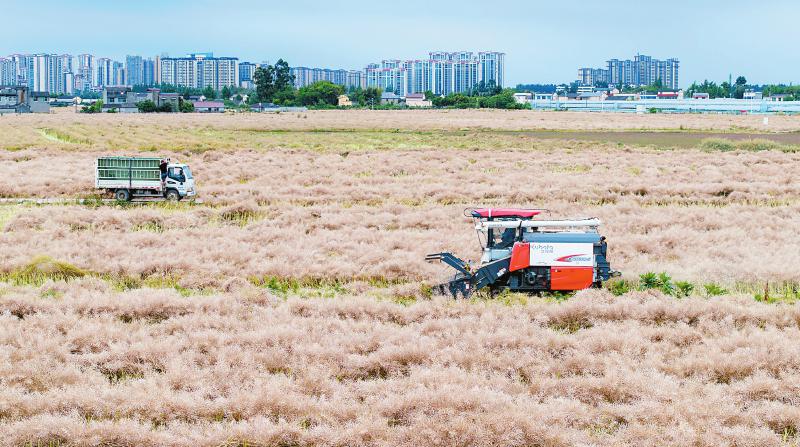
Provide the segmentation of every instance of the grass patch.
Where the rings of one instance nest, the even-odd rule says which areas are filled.
[[[122,368],[124,369],[104,369],[100,372],[108,379],[109,383],[116,385],[124,382],[129,380],[133,380],[140,379],[144,378],[144,374],[140,371],[133,371],[129,370]]]
[[[164,230],[163,224],[157,220],[151,220],[137,224],[132,227],[133,231],[145,231],[157,233],[162,233]]]
[[[754,139],[750,140],[742,141],[737,143],[737,148],[741,150],[752,151],[781,150],[786,150],[786,146],[777,142],[771,140],[763,139]]]
[[[604,284],[604,288],[610,291],[614,296],[620,296],[630,291],[635,289],[636,287],[631,281],[623,279],[611,279]]]
[[[575,165],[561,165],[555,166],[551,168],[551,172],[556,173],[587,173],[591,171],[591,166],[580,164]]]
[[[579,330],[586,329],[593,327],[593,323],[588,318],[580,316],[575,316],[551,322],[547,325],[552,330],[558,332],[563,332],[571,334],[578,332]]]
[[[40,128],[39,131],[42,136],[49,140],[64,143],[70,144],[74,144],[91,145],[92,141],[86,138],[76,137],[72,135],[56,129],[50,128]]]
[[[705,150],[710,151],[718,151],[725,152],[732,151],[736,149],[735,143],[731,140],[726,139],[722,138],[705,138],[700,143],[700,147]]]
[[[778,150],[786,152],[795,152],[798,150],[797,146],[786,145],[772,140],[762,138],[734,141],[736,140],[715,137],[702,139],[699,146],[702,150],[710,151],[715,151],[726,152],[736,150],[740,150],[753,152],[773,150]]]
[[[36,256],[28,264],[18,269],[2,275],[0,278],[15,285],[27,285],[40,286],[49,280],[58,281],[65,281],[86,276],[87,272],[71,264],[61,261],[54,260],[48,256]]]
[[[15,217],[19,209],[19,205],[13,204],[15,205],[6,205],[0,206],[0,232],[4,231],[7,223]]]
[[[348,285],[358,282],[366,283],[371,288],[384,290],[396,285],[406,284],[408,281],[401,279],[389,279],[382,277],[349,277],[345,279],[314,277],[305,277],[297,278],[269,275],[251,276],[246,279],[254,286],[268,289],[275,294],[285,298],[290,295],[294,295],[306,298],[330,298],[349,293]],[[408,295],[393,295],[392,300],[398,303],[407,304],[412,300],[416,300],[416,296]],[[422,297],[429,297],[433,294],[430,286],[423,284],[418,291]]]
[[[207,294],[215,291],[203,288],[193,288],[185,287],[180,284],[180,277],[176,275],[162,275],[156,274],[145,277],[141,277],[125,275],[98,275],[104,280],[110,283],[115,290],[120,292],[129,290],[133,290],[142,288],[161,289],[172,289],[178,292],[182,296],[186,297],[198,294]]]
[[[219,217],[223,222],[240,226],[245,226],[252,222],[258,221],[263,217],[263,213],[256,208],[251,207],[247,205],[236,205],[229,207],[220,212]]]

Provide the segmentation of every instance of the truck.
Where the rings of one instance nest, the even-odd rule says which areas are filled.
[[[162,158],[148,157],[128,157],[114,156],[112,157],[101,157],[96,160],[95,167],[95,187],[112,193],[115,199],[122,201],[129,201],[134,198],[146,198],[165,199],[171,201],[178,201],[186,197],[192,197],[196,195],[194,179],[190,168],[187,164],[168,162],[166,179],[162,182],[160,172],[160,165]]]

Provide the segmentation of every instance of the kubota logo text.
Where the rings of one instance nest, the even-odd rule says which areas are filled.
[[[591,256],[584,254],[573,254],[571,255],[563,256],[555,259],[555,261],[562,262],[586,262],[591,261]]]

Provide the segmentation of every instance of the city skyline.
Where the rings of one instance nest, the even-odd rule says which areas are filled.
[[[615,58],[606,61],[606,66],[597,68],[589,67],[582,67],[578,69],[577,83],[586,86],[605,85],[628,85],[641,86],[652,85],[659,82],[665,89],[678,90],[680,86],[679,66],[681,62],[676,58],[670,58],[663,60],[642,54],[637,54],[631,59],[622,60]]]
[[[558,4],[509,1],[489,10],[483,4],[447,1],[433,3],[409,0],[402,10],[413,11],[424,7],[426,14],[407,14],[367,2],[355,0],[344,9],[328,4],[302,0],[286,4],[264,4],[251,0],[243,0],[234,8],[217,8],[213,15],[202,15],[212,3],[181,1],[99,2],[76,0],[67,8],[52,0],[42,0],[37,16],[49,23],[73,24],[67,33],[57,25],[32,34],[20,20],[4,25],[9,35],[0,44],[0,53],[26,52],[33,53],[56,50],[73,54],[90,52],[123,62],[127,54],[158,55],[164,52],[176,56],[191,51],[212,51],[217,54],[232,54],[243,60],[258,62],[285,59],[293,66],[363,69],[368,62],[381,60],[389,54],[404,60],[435,50],[501,51],[507,54],[507,86],[522,83],[557,83],[575,78],[575,68],[596,60],[601,62],[614,55],[635,54],[673,55],[681,60],[681,88],[704,79],[720,81],[739,74],[758,84],[796,82],[800,61],[787,56],[788,45],[795,40],[791,19],[800,6],[787,0],[776,0],[770,4],[787,12],[761,17],[745,14],[747,2],[742,0],[697,2],[675,0],[668,13],[659,5],[623,0],[610,0],[592,11],[579,4]],[[23,17],[30,11],[30,3],[12,0],[3,6],[8,15]],[[114,30],[92,23],[112,23],[118,19],[142,25]],[[225,32],[206,32],[209,20]],[[176,18],[187,26],[175,26]]]
[[[48,92],[56,95],[69,94],[91,90],[96,91],[112,86],[146,86],[171,85],[179,88],[212,89],[219,92],[225,87],[253,88],[256,67],[262,65],[230,56],[215,56],[213,52],[190,53],[180,57],[125,55],[125,63],[87,53],[76,55],[53,52],[37,54],[16,53],[0,58],[0,85],[11,86],[22,85],[35,92]],[[402,96],[413,93],[423,93],[429,90],[441,95],[467,92],[481,85],[504,86],[505,66],[505,54],[501,52],[428,52],[427,57],[412,60],[384,59],[381,64],[370,63],[362,70],[350,70],[326,68],[290,67],[296,89],[318,81],[329,81],[350,88],[378,87]]]

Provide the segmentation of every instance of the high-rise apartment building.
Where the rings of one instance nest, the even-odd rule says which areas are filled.
[[[408,93],[407,88],[407,70],[399,65],[401,61],[391,60],[385,60],[380,64],[370,64],[365,68],[366,76],[366,83],[367,87],[376,87],[381,89],[386,92],[393,92],[401,96],[405,96]]]
[[[74,88],[73,81],[74,83],[74,59],[72,55],[66,54],[55,56],[54,60],[55,64],[51,74],[51,87],[48,91],[60,94],[71,93]]]
[[[8,57],[16,66],[16,82],[13,83],[13,85],[19,85],[23,86],[28,85],[28,67],[30,63],[31,59],[31,55],[14,54]]]
[[[75,88],[79,91],[85,91],[89,90],[96,85],[96,61],[94,56],[90,54],[81,54],[77,56],[77,62],[75,74]]]
[[[495,52],[479,52],[478,54],[480,74],[479,75],[480,79],[487,84],[493,81],[495,85],[503,87],[505,76],[504,70],[505,66],[505,53]]]
[[[291,67],[290,71],[294,78],[294,84],[297,89],[319,81],[328,81],[346,88],[346,89],[359,87],[364,89],[365,85],[364,78],[361,71],[353,70],[298,67]]]
[[[113,61],[108,58],[97,58],[95,68],[93,87],[113,86]]]
[[[588,86],[594,86],[598,84],[609,84],[609,70],[598,68],[580,68],[578,71],[578,81],[581,85]]]
[[[245,88],[253,88],[254,84],[254,77],[257,66],[255,63],[247,62],[240,62],[239,65],[239,86]]]
[[[54,94],[61,94],[73,92],[74,86],[74,77],[73,56],[66,54],[59,55],[53,54],[35,54],[31,55],[14,55],[11,59],[15,61],[15,68],[17,72],[17,85],[27,85],[31,91],[40,92],[48,92]],[[21,63],[24,67],[25,77],[19,75]]]
[[[675,90],[679,89],[679,68],[680,64],[678,59],[672,58],[665,60],[660,60],[644,55],[636,55],[633,60],[624,60],[612,59],[607,61],[608,83],[615,85],[627,85],[638,86],[651,85],[660,80],[662,87]]]
[[[460,52],[430,52],[428,59],[403,61],[397,60],[385,60],[380,64],[369,64],[365,70],[366,86],[378,87],[402,96],[429,91],[439,94],[446,94],[470,91],[480,84],[502,86],[504,85],[505,54],[500,52],[483,52],[475,53],[464,51]]]
[[[213,57],[213,53],[192,53],[186,57],[180,58],[173,58],[165,57],[160,59],[160,81],[164,84],[169,84],[181,87],[200,88],[211,87],[218,91],[226,86],[230,87],[237,86],[239,82],[239,69],[238,58],[228,57]]]
[[[142,73],[141,84],[147,86],[151,86],[156,84],[156,62],[152,59],[143,59],[142,64]],[[128,80],[130,85],[136,85],[132,81]]]
[[[0,85],[5,86],[14,86],[18,85],[17,70],[17,64],[13,59],[9,58],[0,58]]]
[[[112,64],[111,85],[116,86],[120,86],[127,85],[126,79],[126,75],[125,71],[124,66],[121,62],[113,61]]]
[[[144,82],[144,59],[140,56],[135,56],[127,55],[125,62],[125,69],[127,77],[127,83],[132,86],[135,85],[146,85]]]
[[[30,58],[28,69],[28,86],[31,91],[40,92],[48,92],[50,79],[49,72],[51,72],[53,68],[53,64],[51,62],[51,56],[46,54],[35,54]]]

